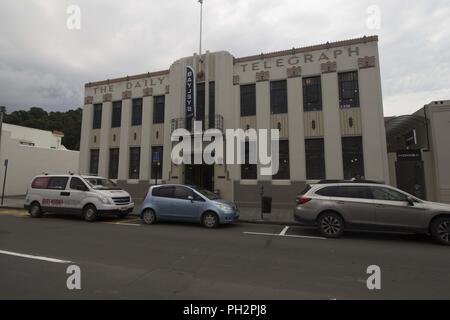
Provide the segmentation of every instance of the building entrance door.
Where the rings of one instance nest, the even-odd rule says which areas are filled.
[[[214,191],[214,165],[205,165],[207,164],[196,165],[190,164],[192,165],[185,165],[185,184],[191,185],[195,185],[210,191]]]
[[[420,150],[408,150],[408,152],[401,151],[397,152],[396,173],[397,187],[402,190],[418,197],[418,198],[426,200],[426,194],[424,174],[424,164],[422,160]]]

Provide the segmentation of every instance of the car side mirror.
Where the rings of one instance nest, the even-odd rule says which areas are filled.
[[[189,196],[187,197],[189,201],[190,200],[192,203],[194,201],[194,197],[192,196]]]
[[[408,197],[407,200],[409,206],[414,206],[414,200],[412,198]]]

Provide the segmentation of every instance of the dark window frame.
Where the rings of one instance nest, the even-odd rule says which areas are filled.
[[[346,108],[351,108],[360,107],[359,86],[359,76],[358,71],[349,71],[347,72],[343,72],[338,74],[338,79],[339,101],[339,106],[341,109]]]
[[[162,179],[163,159],[163,155],[164,147],[162,146],[152,146],[151,149],[151,178],[152,180],[156,179],[160,180]],[[153,163],[153,159],[152,159],[154,151],[155,152],[158,151],[160,152],[160,166],[156,166],[158,165],[155,163]]]
[[[161,95],[157,96],[154,96],[153,101],[153,124],[155,124],[164,123],[165,113],[165,95]]]
[[[309,138],[305,140],[305,156],[306,176],[307,180],[322,180],[326,178],[325,153],[324,142],[324,138]]]
[[[252,83],[254,84],[248,84],[240,85],[240,115],[241,117],[252,116],[256,116],[256,84]]]
[[[101,128],[102,120],[102,109],[103,107],[101,103],[99,103],[93,105],[93,117],[92,128],[95,129],[99,129]]]
[[[92,175],[96,175],[98,174],[99,156],[99,149],[91,149],[90,152],[90,166],[89,173]]]
[[[141,98],[136,98],[132,100],[132,111],[131,122],[131,126],[138,126],[142,125],[143,102],[143,99]]]
[[[129,150],[129,179],[135,179],[133,180],[139,179],[140,171],[140,156],[141,148],[139,147],[130,147]]]
[[[276,174],[272,176],[272,180],[290,180],[290,159],[289,140],[279,140],[279,170]]]
[[[283,114],[288,113],[288,101],[287,84],[287,80],[279,80],[275,81],[270,81],[270,114]]]
[[[116,179],[118,178],[119,160],[120,149],[118,148],[113,148],[109,149],[109,158],[108,177],[110,179]]]
[[[116,128],[121,126],[122,106],[122,101],[115,101],[112,103],[111,120],[111,128]]]
[[[365,177],[364,153],[362,136],[351,136],[347,137],[342,137],[341,139],[344,179],[349,180],[353,178],[362,179]]]
[[[251,142],[247,141],[244,143],[245,149],[244,164],[241,164],[241,179],[244,180],[256,180],[257,178],[257,164],[250,164],[249,161],[249,149],[250,143]]]
[[[322,97],[321,80],[321,76],[316,76],[306,77],[302,79],[303,99],[303,108],[305,112],[310,111],[322,111]]]

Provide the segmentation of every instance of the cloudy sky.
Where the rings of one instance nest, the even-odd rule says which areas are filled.
[[[9,111],[37,106],[50,110],[65,110],[83,105],[83,84],[87,82],[165,69],[175,60],[198,51],[198,23],[199,7],[196,0],[131,0],[125,1],[93,0],[0,0],[0,105],[6,105]],[[297,0],[204,0],[204,48],[211,51],[228,50],[236,57],[375,34],[379,37],[385,115],[397,115],[413,112],[432,100],[450,99],[450,0],[388,0],[384,1],[346,0],[309,1]],[[75,4],[81,9],[81,30],[69,30],[66,25],[69,15],[66,8]]]

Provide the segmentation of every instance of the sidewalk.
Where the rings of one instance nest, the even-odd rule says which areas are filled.
[[[239,221],[243,222],[258,223],[295,225],[298,224],[293,218],[293,208],[272,208],[272,214],[263,214],[263,220],[261,220],[261,211],[260,207],[255,207],[239,206],[240,213],[240,217]],[[5,197],[3,206],[0,206],[0,209],[3,208],[24,209],[24,196],[16,196],[12,197]],[[135,207],[134,211],[131,215],[139,215],[139,210],[141,203],[135,199]]]

